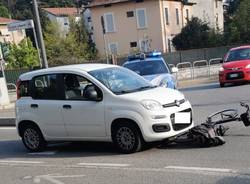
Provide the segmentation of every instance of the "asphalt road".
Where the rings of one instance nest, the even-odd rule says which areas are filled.
[[[157,146],[136,154],[125,155],[117,153],[112,144],[106,143],[67,143],[51,145],[45,152],[33,154],[28,153],[17,136],[15,128],[0,127],[0,183],[9,184],[34,184],[38,183],[45,184],[81,184],[85,183],[94,184],[123,184],[127,183],[134,184],[148,183],[149,184],[183,183],[188,184],[207,184],[211,183],[222,184],[250,184],[250,128],[245,128],[241,123],[230,123],[231,129],[225,137],[226,144],[222,146],[207,148],[198,148],[193,145],[187,145]],[[239,112],[244,110],[238,105],[241,100],[250,103],[250,85],[234,86],[223,88],[219,88],[219,84],[209,84],[205,85],[182,89],[182,90],[193,105],[196,124],[203,122],[208,114],[226,108],[239,108]]]

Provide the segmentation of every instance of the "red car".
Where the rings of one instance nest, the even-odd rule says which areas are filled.
[[[249,82],[250,80],[250,45],[248,46],[244,46],[233,48],[227,53],[223,61],[223,64],[219,71],[219,77],[220,87],[224,87],[226,83],[228,83]]]

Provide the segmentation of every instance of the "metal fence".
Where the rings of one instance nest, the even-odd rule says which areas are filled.
[[[7,85],[8,83],[8,89],[13,89],[15,84],[16,84],[18,77],[22,74],[31,70],[27,69],[16,69],[14,70],[5,70],[5,74]]]
[[[176,66],[179,70],[179,71],[177,74],[177,79],[180,80],[192,79],[201,78],[209,78],[209,77],[218,75],[219,69],[220,68],[222,64],[221,65],[222,58],[215,58],[213,59],[208,60],[210,61],[204,60],[202,60],[191,62],[178,63]],[[173,67],[176,65],[172,64],[170,65]]]

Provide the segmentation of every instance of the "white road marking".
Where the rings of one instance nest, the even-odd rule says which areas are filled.
[[[0,130],[16,130],[16,127],[0,127]]]
[[[41,152],[27,153],[30,155],[54,155],[57,153],[54,151],[48,151],[46,152]]]
[[[199,171],[214,172],[230,173],[236,173],[236,171],[231,169],[219,168],[215,168],[199,167],[192,167],[176,166],[168,166],[164,168],[166,169],[181,170],[188,170]]]
[[[36,183],[40,183],[42,179],[43,180],[47,180],[46,181],[51,183],[54,184],[64,184],[64,182],[60,181],[57,179],[55,178],[75,178],[84,177],[87,175],[67,175],[53,174],[49,174],[47,175],[43,175],[34,177],[33,182]],[[30,179],[28,176],[27,179]]]
[[[99,167],[97,166],[104,167],[127,167],[131,165],[129,164],[122,164],[108,163],[79,163],[76,165],[85,166],[94,166]]]
[[[27,161],[13,160],[0,160],[0,165],[1,163],[14,164],[41,164],[45,162],[31,161]]]

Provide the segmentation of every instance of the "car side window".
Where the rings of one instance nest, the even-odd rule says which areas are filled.
[[[35,99],[49,99],[54,100],[58,99],[58,95],[59,96],[57,88],[58,88],[57,81],[57,75],[53,74],[48,74],[50,75],[44,75],[35,77],[33,80],[33,87],[34,85],[32,96]]]
[[[73,74],[65,74],[63,75],[64,89],[65,99],[68,100],[88,100],[86,97],[86,89],[92,86],[93,87],[100,93],[100,92],[94,84],[82,76],[77,75]]]

